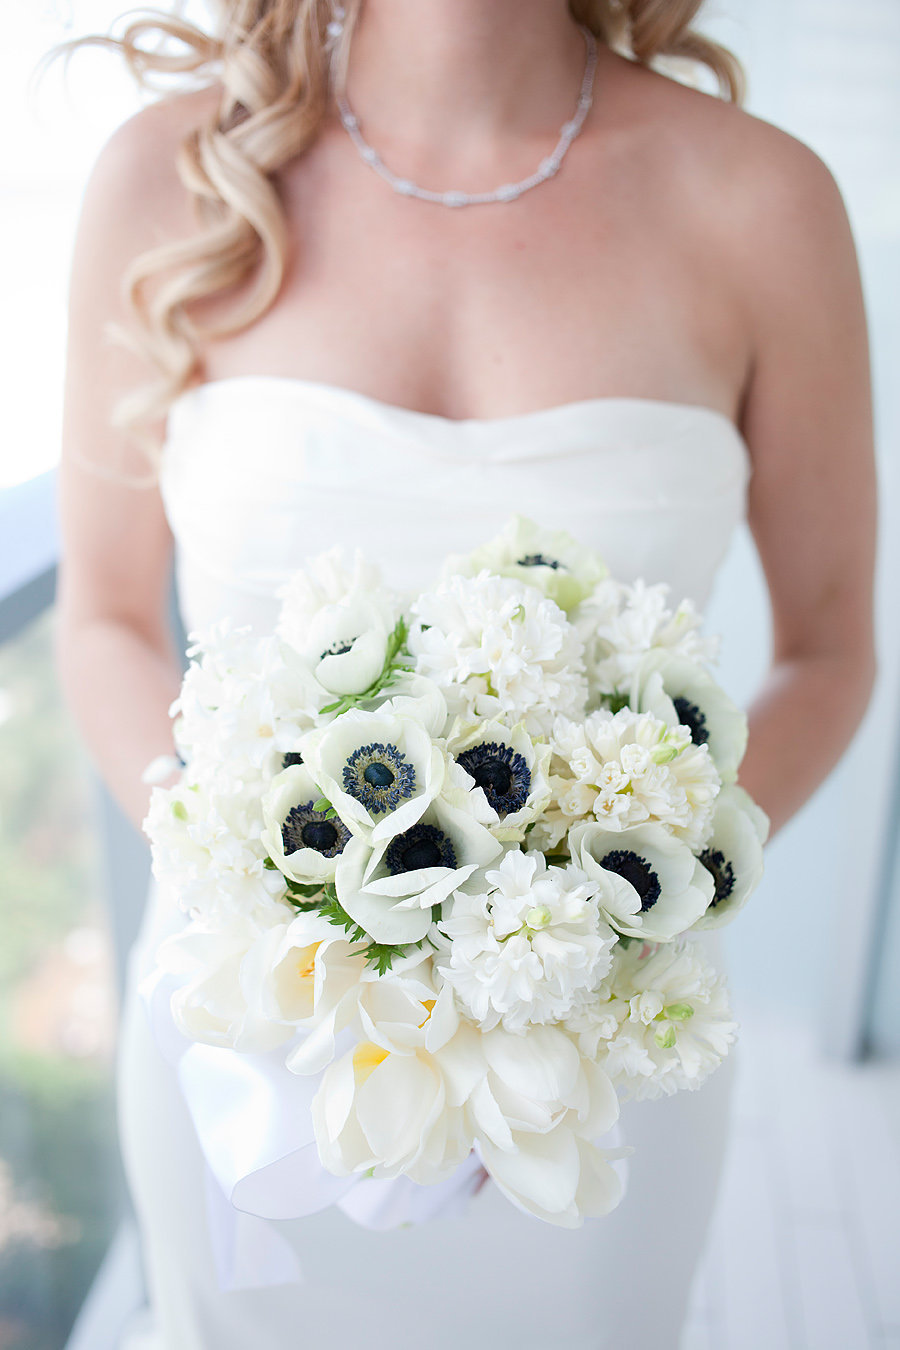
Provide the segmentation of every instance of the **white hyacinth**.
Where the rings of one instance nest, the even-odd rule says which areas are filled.
[[[718,652],[718,639],[701,633],[701,617],[689,599],[684,599],[673,609],[669,607],[669,588],[664,582],[649,586],[641,579],[630,585],[609,578],[601,580],[572,617],[585,643],[591,689],[591,700],[595,701],[626,688],[641,658],[653,649],[663,649],[705,666],[715,660]]]
[[[612,970],[596,1003],[580,1008],[569,1021],[569,1029],[576,1033],[583,1052],[603,1066],[623,1096],[648,1100],[700,1086],[727,1054],[738,1030],[729,1006],[724,977],[706,960],[695,943],[688,941],[656,948],[635,941],[617,950]]]
[[[472,578],[455,575],[419,597],[410,608],[416,620],[410,632],[410,645],[418,672],[431,678],[446,692],[451,712],[475,718],[500,718],[511,725],[520,721],[531,736],[547,735],[556,712],[575,718],[583,714],[587,690],[581,640],[561,609],[536,588],[482,571]]]
[[[433,933],[438,949],[434,962],[441,978],[452,986],[462,1009],[485,1031],[501,1023],[509,1031],[522,1031],[531,1023],[548,1023],[563,1020],[583,992],[596,988],[609,969],[617,934],[602,920],[589,878],[577,866],[548,867],[542,854],[526,853],[514,847],[495,868],[484,873],[484,886],[455,891]]]
[[[572,821],[590,818],[603,822],[608,829],[626,829],[649,821],[663,824],[693,849],[699,848],[709,833],[714,802],[720,786],[719,775],[706,746],[693,745],[689,728],[679,725],[672,727],[648,713],[638,713],[626,708],[615,713],[602,709],[591,713],[583,723],[559,717],[553,726],[552,743],[555,759],[551,782],[556,810]]]

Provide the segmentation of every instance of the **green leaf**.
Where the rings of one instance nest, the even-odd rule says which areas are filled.
[[[368,965],[375,967],[379,975],[384,975],[391,968],[394,957],[402,957],[405,953],[407,947],[400,945],[382,944],[371,941],[366,947],[363,953]]]
[[[174,817],[182,821],[186,821],[188,817],[187,809],[182,801],[176,800],[171,803],[171,810]]]
[[[316,801],[314,803],[312,809],[316,812],[324,812],[330,809],[333,810],[332,806],[329,800],[325,797],[321,797]]]
[[[289,878],[285,878],[286,882],[287,888],[292,895],[298,895],[305,898],[312,898],[317,897],[323,893],[323,887],[321,883],[313,884],[307,884],[299,883]]]
[[[323,899],[319,906],[320,912],[331,922],[345,929],[352,941],[362,941],[369,940],[369,935],[345,911],[337,898],[336,892],[332,886],[326,885],[323,889]]]
[[[616,713],[629,706],[629,698],[628,694],[621,691],[617,691],[612,694],[607,696],[603,701],[606,706],[611,712]]]

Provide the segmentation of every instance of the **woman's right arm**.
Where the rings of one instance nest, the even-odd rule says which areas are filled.
[[[151,468],[146,456],[109,423],[111,409],[121,394],[151,379],[154,372],[138,357],[104,337],[107,322],[127,323],[121,276],[134,257],[178,230],[182,236],[192,231],[185,194],[175,172],[174,157],[184,118],[180,108],[150,105],[121,126],[102,149],[85,192],[71,266],[59,503],[62,542],[57,601],[56,664],[62,691],[99,772],[130,819],[139,829],[149,802],[150,788],[141,782],[141,772],[155,756],[174,753],[169,708],[180,687],[180,663],[170,633],[169,604],[172,543],[158,487],[134,487],[115,478],[147,478]],[[162,439],[162,423],[152,430]],[[85,465],[99,464],[99,474]]]

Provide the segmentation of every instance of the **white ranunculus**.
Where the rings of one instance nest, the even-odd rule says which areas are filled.
[[[330,723],[306,734],[299,744],[304,763],[321,786],[324,795],[350,830],[375,847],[413,826],[440,791],[445,777],[445,753],[417,719],[388,712],[351,709]]]
[[[411,608],[415,619],[410,632],[409,647],[415,658],[417,671],[436,681],[444,691],[451,712],[474,718],[499,718],[513,725],[521,721],[530,736],[547,735],[555,711],[577,718],[583,714],[586,692],[581,640],[561,609],[534,587],[484,571],[471,578],[454,575],[416,599]]]
[[[747,745],[748,729],[746,716],[702,666],[665,649],[655,649],[646,655],[635,669],[628,692],[630,707],[639,712],[649,712],[670,725],[687,724],[694,744],[706,744],[723,782],[734,782]]]
[[[323,796],[305,763],[287,767],[273,778],[262,801],[262,811],[265,824],[261,834],[262,843],[281,873],[299,883],[312,884],[328,881],[334,877],[338,857],[350,838],[350,832],[339,817],[326,818],[324,811],[315,811],[315,805]]]
[[[708,909],[693,925],[697,930],[723,926],[733,919],[760,882],[764,869],[763,850],[770,828],[769,818],[745,791],[736,784],[724,786],[717,799],[711,835],[698,858],[713,878],[714,893]]]
[[[592,817],[614,830],[657,821],[666,826],[693,849],[700,847],[710,831],[713,804],[720,785],[719,774],[706,746],[693,745],[688,727],[670,726],[655,716],[625,708],[616,713],[603,709],[592,712],[582,724],[558,717],[553,727],[552,744],[554,756],[551,775],[555,807],[574,821]]]
[[[624,830],[608,830],[596,822],[584,822],[571,829],[568,842],[574,859],[595,885],[599,909],[618,932],[654,942],[668,942],[692,926],[706,911],[713,896],[713,877],[685,844],[658,825],[646,825]]]
[[[501,1023],[510,1031],[523,1031],[531,1024],[561,1021],[585,992],[596,988],[608,971],[617,936],[600,917],[593,886],[586,874],[574,866],[548,868],[542,854],[527,853],[515,848],[506,853],[496,868],[485,871],[482,886],[476,893],[456,891],[442,912],[432,938],[440,947],[434,958],[438,975],[453,988],[462,1009],[485,1031]]]
[[[500,721],[467,722],[460,718],[449,732],[447,750],[466,773],[470,792],[483,794],[489,810],[495,836],[507,840],[522,840],[525,836],[525,827],[539,817],[548,805],[551,794],[547,773],[550,759],[550,746],[532,740],[522,726],[508,727]]]
[[[595,1052],[622,1095],[639,1099],[655,1098],[700,1086],[727,1054],[736,1034],[723,977],[709,964],[694,943],[687,941],[654,949],[638,942],[618,951],[607,985],[605,1005],[598,1005],[596,1016],[607,1024],[611,1016],[618,1024],[614,1035],[597,1037],[591,1025],[591,1012],[583,1011],[569,1024],[581,1042],[584,1053]]]
[[[471,577],[484,569],[494,574],[515,579],[539,589],[567,613],[587,596],[607,573],[605,563],[595,551],[581,545],[566,532],[546,530],[527,518],[517,515],[512,517],[499,535],[470,554],[451,556],[443,567],[442,578],[457,574]]]
[[[573,621],[584,639],[592,705],[627,684],[640,660],[652,649],[661,648],[700,664],[709,664],[717,655],[718,639],[701,633],[701,618],[690,600],[683,600],[674,610],[669,607],[670,588],[664,583],[649,586],[641,579],[630,585],[608,578],[601,581],[573,614]]]
[[[476,871],[492,862],[502,850],[502,844],[470,813],[438,797],[411,827],[373,848],[363,838],[352,838],[340,857],[335,878],[338,897],[343,908],[375,941],[397,945],[416,942],[425,936],[433,917],[433,906],[440,904]]]

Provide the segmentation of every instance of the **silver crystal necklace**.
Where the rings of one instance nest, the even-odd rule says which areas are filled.
[[[507,183],[490,192],[470,193],[459,190],[436,191],[421,187],[408,178],[397,175],[385,165],[377,151],[369,144],[361,133],[358,120],[343,94],[336,94],[336,102],[341,120],[363,160],[371,167],[398,193],[452,207],[512,201],[556,174],[569,147],[582,127],[593,100],[593,84],[597,58],[597,43],[593,33],[584,25],[579,24],[587,49],[584,74],[574,116],[562,126],[558,142],[553,150],[530,176],[516,183]]]

